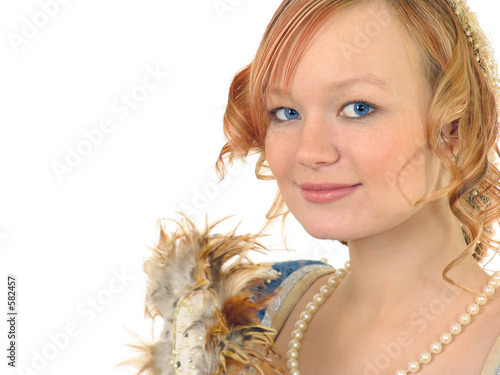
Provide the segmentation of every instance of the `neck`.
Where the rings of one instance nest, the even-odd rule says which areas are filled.
[[[448,208],[444,199],[423,205],[419,211],[404,223],[388,231],[371,237],[349,241],[349,247],[352,270],[345,284],[346,291],[350,296],[350,303],[370,304],[370,312],[384,314],[396,305],[404,304],[410,308],[441,291],[449,285],[443,279],[442,272],[466,247],[460,224]],[[449,272],[448,276],[457,283],[473,290],[480,290],[486,279],[486,274],[472,257],[470,256]]]

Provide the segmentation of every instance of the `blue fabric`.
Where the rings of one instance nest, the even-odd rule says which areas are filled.
[[[305,266],[316,264],[326,265],[322,261],[308,260],[292,260],[294,261],[279,262],[274,264],[272,267],[274,270],[281,273],[279,277],[271,281],[271,283],[265,285],[265,287],[260,287],[256,288],[256,294],[260,295],[263,294],[270,294],[275,292],[279,288],[286,278],[299,269]],[[265,315],[266,310],[262,308],[257,314],[258,318],[262,321]]]

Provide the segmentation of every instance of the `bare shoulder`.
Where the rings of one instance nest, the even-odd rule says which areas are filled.
[[[485,324],[489,325],[489,330],[496,333],[497,337],[500,337],[500,289],[497,289],[495,294],[487,299],[489,300],[486,305],[481,307],[483,311],[482,311],[480,319],[484,320]]]
[[[482,333],[477,338],[477,345],[480,353],[484,353],[484,366],[482,374],[489,373],[492,371],[496,371],[500,364],[498,360],[500,353],[500,289],[497,289],[494,296],[490,297],[488,302],[484,307],[482,312],[480,313],[476,322],[479,326],[477,331]]]
[[[500,272],[496,272],[491,278],[491,280],[495,280],[499,285],[493,287],[494,292],[493,296],[487,297],[487,303],[483,306],[481,306],[483,318],[491,327],[489,328],[493,331],[497,333],[497,336],[500,336],[500,287],[499,289],[500,281]]]

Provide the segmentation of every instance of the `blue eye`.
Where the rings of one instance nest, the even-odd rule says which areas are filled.
[[[364,102],[356,102],[348,104],[344,107],[341,113],[342,116],[354,118],[358,117],[362,117],[367,115],[371,113],[375,110],[372,106]]]
[[[295,110],[291,108],[283,107],[282,107],[271,111],[271,115],[276,119],[279,121],[287,121],[294,120],[300,118],[300,114]]]

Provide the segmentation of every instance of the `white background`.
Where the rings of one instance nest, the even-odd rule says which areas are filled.
[[[124,327],[148,337],[150,323],[143,319],[145,288],[142,263],[155,239],[157,218],[173,216],[182,207],[199,223],[203,223],[206,211],[210,221],[236,214],[228,229],[242,219],[242,231],[257,231],[274,196],[275,182],[256,181],[252,164],[235,166],[222,186],[215,186],[214,163],[223,144],[221,120],[230,81],[234,74],[251,60],[267,23],[280,2],[276,0],[118,1],[72,0],[44,12],[42,5],[53,1],[36,1],[4,1],[0,6],[0,22],[3,38],[0,44],[0,173],[3,178],[0,189],[0,311],[7,311],[7,274],[17,276],[18,298],[18,365],[24,365],[22,372],[7,367],[7,314],[0,312],[0,372],[12,374],[134,374],[133,368],[114,366],[133,355],[125,346],[131,339]],[[313,239],[292,224],[289,230],[291,248],[299,249],[302,257],[318,259],[327,255],[334,265],[341,265],[347,254],[339,246]],[[499,4],[492,0],[469,0],[470,4],[500,51]],[[75,150],[80,146],[87,154],[59,177],[54,170],[54,163],[65,164],[70,149]],[[95,131],[103,121],[110,124],[107,132],[91,150],[83,147],[86,132]],[[132,93],[136,99],[125,113],[123,97]],[[278,235],[268,240],[269,245],[281,249]],[[66,340],[61,339],[65,330],[73,334]],[[13,43],[14,34],[26,38]],[[146,77],[156,70],[156,81]],[[148,79],[148,89],[141,88],[144,79]],[[59,337],[59,348],[53,345],[54,337]],[[40,25],[29,28],[27,21]]]

